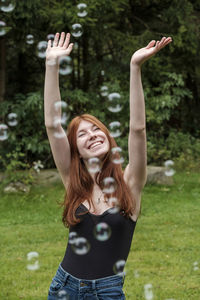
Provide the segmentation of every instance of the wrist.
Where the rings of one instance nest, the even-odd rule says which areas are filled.
[[[54,67],[58,68],[59,66],[58,59],[56,58],[46,58],[45,65],[46,63],[46,66]]]
[[[136,71],[141,69],[141,65],[140,65],[136,63],[131,61],[130,66],[131,70],[135,70]]]

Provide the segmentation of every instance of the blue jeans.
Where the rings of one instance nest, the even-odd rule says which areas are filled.
[[[48,300],[125,300],[125,296],[122,289],[124,282],[125,276],[117,275],[110,276],[98,279],[93,280],[79,279],[73,276],[67,272],[60,265],[51,283],[48,294]]]

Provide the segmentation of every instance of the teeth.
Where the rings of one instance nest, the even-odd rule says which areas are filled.
[[[101,144],[101,142],[97,142],[93,144],[92,145],[90,148],[90,149],[96,147],[96,146]]]

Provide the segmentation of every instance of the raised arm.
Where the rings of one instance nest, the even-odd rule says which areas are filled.
[[[141,65],[148,59],[154,55],[165,46],[172,41],[171,37],[163,37],[161,41],[156,42],[153,40],[145,47],[138,50],[134,53],[131,59],[130,66],[130,122],[128,143],[129,163],[126,168],[124,172],[124,178],[126,182],[129,186],[136,200],[136,210],[139,215],[140,206],[141,192],[146,182],[147,175],[146,171],[147,161],[146,129],[145,103],[141,77]]]
[[[69,174],[70,163],[71,159],[70,152],[70,148],[67,136],[64,130],[61,125],[61,106],[56,106],[55,110],[55,103],[61,101],[59,86],[59,57],[65,56],[69,55],[73,46],[72,42],[69,46],[70,34],[68,33],[65,38],[65,34],[66,33],[62,32],[61,36],[57,32],[53,42],[53,46],[51,46],[51,41],[48,41],[48,45],[46,53],[46,71],[45,75],[44,98],[44,109],[45,125],[53,156],[55,163],[60,175],[64,185],[67,189],[67,182]]]

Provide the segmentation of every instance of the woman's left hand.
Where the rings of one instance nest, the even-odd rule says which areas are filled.
[[[172,41],[172,39],[171,37],[165,38],[167,37],[164,37],[160,40],[162,41],[157,41],[153,40],[145,47],[138,50],[134,53],[131,59],[131,65],[135,65],[140,66],[147,60],[150,58]]]

